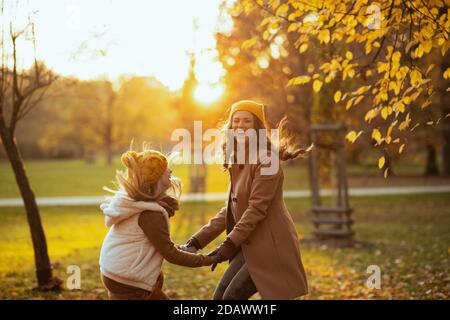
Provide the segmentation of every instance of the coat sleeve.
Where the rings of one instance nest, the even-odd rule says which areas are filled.
[[[164,259],[173,264],[190,267],[197,267],[209,265],[213,262],[210,257],[204,255],[185,252],[176,247],[172,241],[171,241],[166,219],[160,212],[145,211],[140,214],[138,222],[139,225],[149,240],[155,247],[158,252],[162,255]]]
[[[266,218],[267,213],[275,194],[275,191],[279,183],[282,176],[282,171],[279,167],[276,173],[269,175],[265,175],[261,173],[261,169],[266,165],[257,164],[256,167],[254,178],[251,185],[251,189],[248,201],[248,206],[237,223],[235,225],[232,231],[228,234],[228,238],[237,246],[239,246],[249,237],[251,233],[257,226],[260,221]]]
[[[226,216],[227,206],[225,206],[212,218],[210,219],[208,223],[201,228],[198,232],[192,236],[197,239],[202,248],[204,247],[221,234],[226,228]]]

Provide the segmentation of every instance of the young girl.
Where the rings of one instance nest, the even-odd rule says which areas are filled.
[[[231,263],[214,291],[214,299],[248,299],[258,291],[263,299],[290,299],[308,294],[307,281],[299,250],[298,238],[293,221],[285,205],[283,198],[283,171],[279,166],[274,174],[263,174],[262,169],[268,165],[258,160],[257,164],[249,162],[249,140],[243,134],[249,129],[261,129],[270,130],[265,119],[263,105],[252,101],[245,100],[233,104],[226,127],[234,132],[236,141],[244,137],[245,141],[246,164],[237,164],[235,160],[230,166],[226,158],[224,166],[230,173],[229,196],[227,206],[223,208],[182,247],[186,251],[194,252],[204,247],[226,230],[227,234],[226,240],[210,254],[220,262],[231,259]],[[293,159],[303,151],[299,149],[290,151],[293,146],[281,136],[279,148],[279,160]],[[268,139],[267,150],[275,150]]]
[[[181,190],[179,180],[170,176],[172,171],[168,168],[168,162],[166,157],[158,151],[150,150],[145,150],[141,152],[129,151],[122,155],[121,160],[126,169],[126,173],[120,172],[116,175],[119,190],[106,190],[114,192],[114,196],[110,197],[100,207],[105,215],[105,223],[110,229],[104,240],[100,255],[100,269],[103,282],[108,291],[110,299],[122,300],[139,299],[151,300],[168,298],[162,290],[163,278],[161,267],[164,259],[174,264],[191,267],[207,266],[214,262],[214,258],[203,255],[184,252],[174,245],[170,238],[169,227],[169,219],[178,208],[178,201]],[[174,196],[169,195],[169,190],[173,191]]]

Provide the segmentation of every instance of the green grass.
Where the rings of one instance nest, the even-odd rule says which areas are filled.
[[[49,160],[43,161],[30,161],[25,163],[25,167],[31,184],[34,191],[37,196],[83,196],[102,195],[106,193],[101,188],[106,185],[112,188],[116,169],[122,169],[121,165],[117,159],[112,166],[108,166],[102,163],[88,164],[81,160],[61,160],[57,161]],[[6,198],[19,197],[20,195],[13,173],[8,162],[2,161],[0,164],[0,198]],[[222,170],[221,165],[211,165],[208,167],[207,184],[207,188],[208,192],[226,192],[227,188],[228,174]],[[288,168],[287,180],[285,186],[290,189],[299,188],[306,188],[308,184],[307,176],[305,168],[300,166]],[[177,176],[182,180],[183,189],[186,193],[189,189],[189,166],[185,165],[175,165],[173,168],[173,175]]]
[[[334,248],[330,246],[305,243],[301,245],[303,261],[307,271],[310,288],[309,299],[449,299],[450,281],[448,274],[450,247],[450,194],[436,195],[392,196],[383,197],[357,198],[351,200],[356,222],[354,227],[358,240],[369,242],[372,246],[361,248]],[[2,208],[0,215],[0,299],[103,299],[107,297],[99,278],[98,261],[100,247],[107,230],[103,223],[103,216],[97,207],[41,207],[41,215],[46,233],[50,256],[55,267],[55,274],[66,281],[66,269],[68,265],[75,264],[81,267],[81,290],[76,291],[64,290],[60,293],[43,293],[30,290],[35,284],[33,256],[31,242],[23,208]],[[171,265],[165,261],[163,268],[166,278],[164,288],[173,299],[210,299],[215,286],[227,264],[223,262],[213,273],[206,267],[192,269]],[[221,203],[185,203],[172,220],[171,232],[174,242],[182,243],[212,216],[220,207]],[[308,220],[309,200],[287,200],[287,205],[293,217],[300,235],[311,239],[312,226]],[[381,290],[369,289],[365,286],[367,266],[375,264],[381,268],[382,277]],[[223,235],[204,250],[211,250],[223,239]]]
[[[88,164],[82,160],[58,160],[26,161],[25,166],[29,180],[36,195],[41,197],[70,196],[87,196],[104,195],[103,186],[113,187],[112,183],[114,179],[116,170],[121,168],[119,160],[115,159],[114,164],[110,167],[99,161],[93,164]],[[438,178],[424,178],[420,176],[421,167],[415,163],[399,166],[396,170],[400,176],[387,179],[383,179],[379,170],[374,166],[349,166],[349,186],[371,186],[425,184],[443,183],[450,184],[450,179]],[[309,179],[306,166],[308,160],[302,160],[298,163],[290,166],[284,165],[284,173],[285,177],[284,186],[285,190],[309,188]],[[12,170],[8,162],[0,160],[0,198],[12,198],[20,196]],[[221,165],[212,165],[208,167],[207,182],[207,192],[227,192],[228,174],[222,171]],[[189,166],[185,165],[173,166],[173,174],[181,178],[184,192],[189,192]]]

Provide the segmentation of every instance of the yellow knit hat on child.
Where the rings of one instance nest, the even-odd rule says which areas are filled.
[[[140,172],[137,173],[147,178],[145,179],[151,184],[156,183],[161,177],[167,168],[168,164],[167,158],[161,153],[155,150],[147,150],[139,153],[134,151],[129,151],[125,153],[121,157],[121,161],[128,169],[132,168],[131,161],[130,163],[131,158],[134,159],[139,171]]]

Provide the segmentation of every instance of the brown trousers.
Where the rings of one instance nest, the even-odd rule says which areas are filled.
[[[124,284],[120,283],[109,278],[101,274],[103,284],[107,288],[108,294],[110,300],[170,300],[167,296],[162,290],[164,278],[162,271],[154,286],[152,291],[149,291]]]

